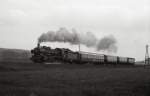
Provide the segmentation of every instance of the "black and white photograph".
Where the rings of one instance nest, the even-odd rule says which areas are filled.
[[[149,53],[150,45],[150,0],[0,0],[0,96],[150,96],[150,57]]]

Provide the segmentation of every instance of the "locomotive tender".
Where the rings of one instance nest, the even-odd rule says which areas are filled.
[[[126,65],[134,65],[135,61],[135,58],[123,57],[118,56],[114,56],[102,54],[93,53],[85,52],[80,51],[79,53],[78,51],[76,52],[72,51],[68,49],[62,48],[58,48],[52,49],[49,47],[43,46],[39,46],[37,47],[32,50],[31,51],[32,55],[31,59],[32,61],[37,63],[52,62],[57,61],[69,63],[73,63],[82,64],[89,63],[102,65],[103,64],[111,64],[115,65],[119,64]]]

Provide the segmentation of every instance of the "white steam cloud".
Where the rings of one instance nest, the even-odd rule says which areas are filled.
[[[117,48],[116,44],[117,42],[114,36],[111,35],[103,38],[99,40],[92,32],[87,32],[84,34],[79,33],[74,29],[71,30],[73,31],[69,31],[65,28],[61,28],[57,31],[48,31],[47,33],[43,33],[38,39],[39,44],[40,43],[45,42],[67,42],[74,45],[80,44],[79,43],[84,45],[88,47],[93,47],[97,50],[99,50],[97,51],[103,50],[111,52],[117,52]]]

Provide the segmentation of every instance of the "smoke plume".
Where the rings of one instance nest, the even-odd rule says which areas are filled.
[[[65,28],[61,28],[57,31],[48,31],[47,33],[43,33],[39,38],[38,40],[40,43],[45,42],[67,42],[71,44],[79,44],[79,43],[88,46],[88,47],[95,46],[95,45],[97,41],[97,37],[96,39],[95,35],[90,32],[84,33],[86,34],[82,34],[76,33],[78,32],[74,29],[73,28],[71,32],[70,32]]]
[[[117,52],[117,45],[116,44],[117,42],[113,35],[109,35],[109,36],[104,37],[98,42],[97,46],[97,50],[102,50],[112,52]]]
[[[88,32],[83,34],[78,32],[74,29],[71,30],[73,31],[69,31],[65,28],[60,28],[59,30],[55,31],[48,31],[47,33],[43,33],[38,39],[39,44],[40,43],[45,42],[66,42],[74,45],[79,44],[79,43],[84,45],[88,47],[93,47],[97,50],[99,50],[97,51],[103,50],[111,52],[115,52],[117,51],[116,40],[112,35],[105,37],[99,40],[92,32]]]

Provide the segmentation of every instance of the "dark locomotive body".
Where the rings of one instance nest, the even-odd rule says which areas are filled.
[[[87,63],[91,64],[95,64],[100,65],[105,64],[109,65],[107,64],[116,65],[118,64],[123,65],[134,65],[135,61],[135,58],[122,57],[118,56],[114,56],[101,54],[85,52],[75,52],[68,49],[62,48],[58,48],[52,49],[49,47],[43,46],[39,46],[37,47],[32,50],[31,51],[32,55],[31,60],[34,62],[39,63],[50,62],[54,62],[58,61],[59,62],[63,62],[73,64],[71,63],[83,64]]]

